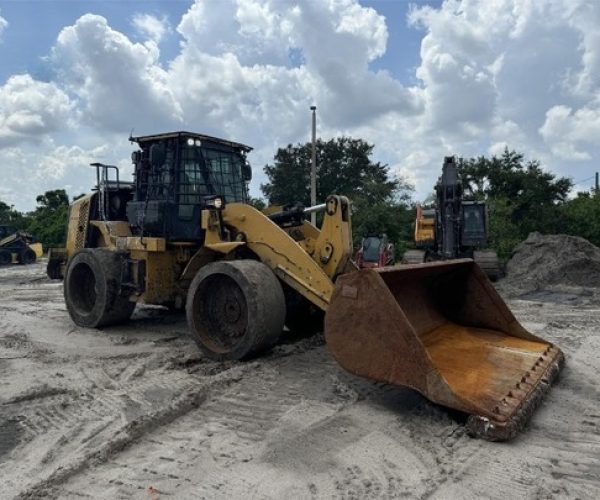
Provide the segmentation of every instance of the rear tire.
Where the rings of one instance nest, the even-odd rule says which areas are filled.
[[[208,357],[216,361],[245,359],[257,355],[273,346],[277,341],[283,329],[286,311],[284,295],[279,281],[272,271],[263,263],[251,260],[213,262],[201,268],[192,281],[187,295],[186,308],[187,321],[193,338],[202,352]]]
[[[135,307],[135,303],[130,301],[127,296],[122,295],[120,289],[122,256],[116,252],[105,249],[85,249],[76,253],[69,261],[64,282],[64,295],[67,309],[73,321],[78,325],[83,327],[96,328],[121,323],[129,319]]]
[[[19,254],[18,260],[20,264],[27,265],[32,264],[36,262],[37,257],[35,253],[32,249],[28,248],[24,248]]]

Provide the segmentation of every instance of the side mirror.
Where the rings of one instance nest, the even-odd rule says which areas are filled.
[[[157,144],[153,144],[150,146],[149,155],[150,162],[153,168],[158,168],[162,166],[165,162],[166,158],[166,149],[164,144],[160,143]]]
[[[242,165],[242,176],[244,181],[249,182],[252,178],[252,170],[249,162],[245,161]]]

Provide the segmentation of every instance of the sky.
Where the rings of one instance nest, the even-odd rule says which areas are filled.
[[[47,190],[63,188],[72,196],[89,191],[96,176],[88,164],[95,161],[119,165],[125,178],[132,172],[130,136],[176,130],[188,130],[231,139],[255,147],[249,158],[255,170],[250,193],[258,197],[265,178],[261,168],[271,161],[277,148],[310,140],[310,105],[317,105],[318,136],[324,140],[343,135],[364,139],[375,145],[373,160],[388,164],[392,175],[402,177],[415,186],[414,199],[424,199],[432,190],[445,156],[470,157],[502,153],[505,147],[522,152],[556,175],[572,177],[578,189],[588,189],[600,159],[600,0],[448,0],[444,1],[362,0],[139,0],[135,1],[37,0],[0,1],[0,199],[20,210],[33,210],[36,196]]]

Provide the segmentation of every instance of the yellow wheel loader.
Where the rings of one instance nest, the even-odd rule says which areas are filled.
[[[331,195],[323,205],[260,212],[248,204],[247,184],[252,174],[245,157],[251,147],[187,131],[131,138],[140,148],[131,155],[136,169],[133,184],[120,181],[116,167],[96,164],[97,188],[93,193],[75,201],[70,209],[67,248],[53,253],[48,264],[48,275],[64,278],[64,295],[70,317],[80,326],[97,328],[128,320],[137,302],[185,308],[191,336],[205,355],[215,360],[242,359],[258,355],[276,343],[286,324],[298,326],[299,317],[310,323],[311,310],[325,313],[324,329],[327,345],[339,364],[356,375],[416,389],[433,402],[469,413],[468,428],[473,435],[493,440],[508,440],[518,432],[561,367],[564,357],[558,348],[524,330],[479,268],[471,259],[388,268],[357,270],[351,261],[351,206],[346,197]],[[317,229],[304,218],[311,211],[323,211],[323,224]]]

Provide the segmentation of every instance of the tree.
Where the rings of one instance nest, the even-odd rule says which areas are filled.
[[[459,170],[464,186],[467,199],[486,200],[490,210],[490,235],[493,243],[502,257],[507,258],[515,245],[533,231],[539,231],[547,233],[565,232],[566,220],[563,208],[566,203],[573,184],[569,178],[556,176],[543,170],[539,162],[535,160],[525,162],[523,154],[507,148],[501,156],[483,157],[459,160]]]
[[[30,220],[27,229],[41,241],[45,247],[62,246],[65,241],[68,215],[69,205],[69,198],[64,189],[60,189],[46,192],[36,198],[38,205],[34,211],[30,214]]]
[[[411,217],[408,205],[412,188],[404,180],[391,178],[388,166],[371,160],[374,146],[360,139],[341,137],[327,141],[317,140],[317,202],[322,203],[330,193],[348,196],[353,204],[353,226],[354,242],[358,243],[365,234],[386,232],[391,240],[401,245],[411,239]],[[274,164],[263,167],[269,181],[261,185],[261,189],[270,203],[282,205],[299,202],[306,206],[310,205],[310,174],[311,142],[278,149],[274,157]]]
[[[14,226],[18,229],[23,227],[25,223],[25,219],[22,213],[14,209],[14,207],[10,206],[6,203],[0,200],[0,224]]]
[[[587,239],[595,245],[600,246],[600,196],[587,192],[579,192],[576,197],[568,201],[563,208],[564,215],[566,222],[566,233],[583,237]]]

